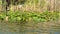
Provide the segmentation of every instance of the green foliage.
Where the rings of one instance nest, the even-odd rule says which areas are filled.
[[[16,17],[12,16],[10,16],[9,19],[10,22],[16,22]]]
[[[6,17],[5,13],[0,13],[0,20],[4,20]]]
[[[21,11],[14,11],[16,12],[12,11],[9,11],[7,12],[8,16],[8,21],[13,22],[18,22],[25,21],[29,21],[30,17],[33,21],[38,22],[42,22],[51,21],[52,19],[52,21],[60,19],[59,18],[59,13],[57,12],[52,12],[54,13],[47,11],[45,11],[40,13],[38,12],[39,13],[33,12],[28,12],[30,11],[25,12]],[[6,16],[4,13],[1,13],[0,16],[0,20],[4,19]]]

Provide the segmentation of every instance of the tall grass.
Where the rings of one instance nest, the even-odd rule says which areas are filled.
[[[51,10],[49,9],[54,10],[54,9],[57,10],[55,9],[56,7],[54,7],[55,5],[53,1],[51,0],[51,3],[50,0],[25,0],[25,2],[22,7],[21,10],[25,11],[38,11],[41,12],[39,11]],[[9,10],[13,9],[12,10],[14,9],[15,10],[19,10],[21,9],[16,9],[13,7],[13,5],[10,6],[11,9]],[[0,6],[2,4],[2,0],[0,0]],[[17,8],[19,8],[17,6],[19,5],[16,5]],[[57,3],[56,4],[57,6]],[[11,7],[12,7],[13,8],[11,8]],[[58,9],[59,8],[57,8],[57,9]]]
[[[26,2],[23,4],[22,8],[20,9],[24,11],[43,11],[46,10],[45,6],[46,6],[46,1],[45,0],[26,0]],[[19,10],[19,9],[16,9]],[[18,6],[18,5],[17,5]],[[12,6],[11,6],[12,7]],[[14,7],[13,7],[14,8]],[[18,8],[18,7],[17,7]]]
[[[25,10],[30,11],[41,11],[42,8],[44,8],[45,2],[44,0],[27,0],[24,5],[25,7],[24,6]]]

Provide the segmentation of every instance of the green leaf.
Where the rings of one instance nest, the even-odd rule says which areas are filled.
[[[3,19],[4,20],[6,16],[3,12],[1,15],[0,13],[0,19],[2,20]]]
[[[40,18],[40,22],[46,22],[46,19],[42,18]]]
[[[9,20],[11,22],[16,22],[16,17],[10,17]]]
[[[17,17],[17,21],[20,21],[21,19],[21,17]]]
[[[41,20],[37,17],[33,17],[33,20],[39,22]]]

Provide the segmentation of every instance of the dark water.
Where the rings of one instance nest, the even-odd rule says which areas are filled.
[[[60,34],[60,22],[50,22],[38,23],[37,24],[32,22],[28,23],[24,24],[26,25],[22,24],[24,25],[17,23],[12,23],[4,22],[0,22],[0,34]]]

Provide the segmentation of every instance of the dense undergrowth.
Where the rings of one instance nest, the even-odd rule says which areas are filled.
[[[8,11],[7,13],[8,17],[9,18],[7,18],[9,22],[15,22],[26,21],[33,20],[35,22],[41,22],[52,21],[60,19],[59,18],[59,12],[55,11],[57,12],[51,12],[47,11],[41,12],[34,12],[24,11],[26,12],[20,11],[14,11],[16,12],[12,11]],[[0,20],[4,21],[6,17],[7,17],[5,12],[1,13],[0,14]]]

